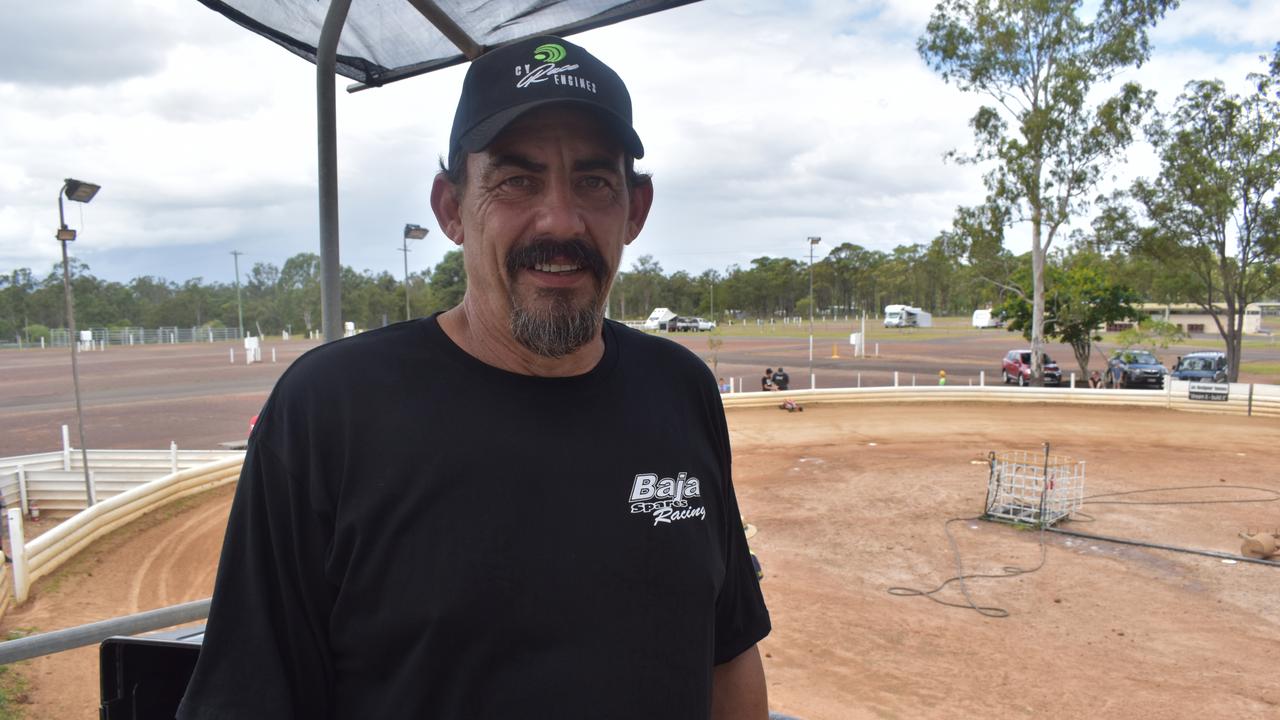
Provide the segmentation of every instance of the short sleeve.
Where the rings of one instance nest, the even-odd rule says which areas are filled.
[[[714,664],[718,665],[732,660],[768,635],[771,629],[771,623],[741,523],[741,516],[732,482],[730,441],[721,398],[716,393],[707,399],[711,407],[709,418],[715,430],[722,460],[724,482],[725,534],[725,575],[715,606],[716,627],[715,631]]]
[[[714,664],[718,665],[730,661],[767,636],[772,627],[755,570],[751,561],[745,535],[740,525],[738,508],[731,483],[728,488],[727,519],[730,523],[725,578],[715,607],[716,623]]]

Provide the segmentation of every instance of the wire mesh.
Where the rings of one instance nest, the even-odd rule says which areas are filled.
[[[991,520],[1049,526],[1079,509],[1083,502],[1085,478],[1085,462],[1043,451],[1028,451],[1017,450],[989,454],[990,469],[984,516]]]

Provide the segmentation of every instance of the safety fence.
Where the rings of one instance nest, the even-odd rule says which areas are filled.
[[[1210,384],[1169,380],[1163,389],[1148,390],[1132,389],[1115,390],[1066,387],[1024,387],[1000,385],[947,385],[895,386],[733,393],[723,395],[726,408],[772,406],[787,398],[809,404],[832,404],[901,402],[1048,403],[1164,408],[1185,411],[1268,417],[1280,417],[1280,385],[1246,383]]]
[[[168,450],[87,450],[89,469],[86,477],[81,453],[66,443],[65,428],[63,450],[0,459],[0,502],[4,508],[19,508],[24,516],[38,515],[69,516],[87,508],[90,495],[96,501],[108,499],[166,475],[242,454],[235,451],[181,450],[173,443]]]
[[[20,604],[25,602],[31,583],[55,570],[97,539],[151,511],[190,495],[206,491],[237,480],[243,460],[243,453],[222,453],[222,459],[167,474],[158,479],[139,483],[104,500],[99,501],[65,520],[52,529],[29,542],[25,540],[23,511],[17,507],[7,510],[11,556],[13,600]]]
[[[164,326],[155,328],[133,327],[88,328],[77,331],[82,346],[130,345],[195,343],[206,342],[210,343],[241,339],[240,328],[200,326],[187,327]],[[49,329],[48,339],[24,339],[20,336],[0,342],[0,347],[21,349],[47,347],[70,347],[70,332],[65,328]]]

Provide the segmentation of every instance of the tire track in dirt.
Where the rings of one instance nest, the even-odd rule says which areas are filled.
[[[165,540],[156,543],[139,564],[133,576],[127,606],[130,613],[142,610],[144,592],[148,597],[147,607],[157,607],[184,601],[190,593],[193,577],[199,572],[202,560],[207,560],[210,545],[220,547],[230,503],[228,496],[216,502],[204,503],[193,511],[188,519],[169,532]],[[171,593],[170,584],[175,584],[178,589]],[[216,549],[213,559],[216,565]],[[184,567],[178,566],[185,561]]]
[[[191,588],[205,586],[203,580],[206,574],[216,575],[216,561],[221,547],[227,521],[230,503],[229,497],[225,503],[219,503],[211,507],[203,520],[188,528],[168,558],[163,562],[156,586],[162,604],[175,604],[189,593]],[[211,555],[215,562],[208,562]]]
[[[210,596],[223,534],[235,486],[229,485],[190,498],[145,516],[101,539],[55,573],[37,583],[26,605],[11,608],[0,623],[0,636],[13,632],[47,632]],[[17,704],[26,719],[97,717],[100,700],[98,654],[96,645],[32,659],[15,666],[28,685],[25,701]]]

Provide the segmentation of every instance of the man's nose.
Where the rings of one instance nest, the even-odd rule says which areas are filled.
[[[581,200],[573,191],[572,182],[567,178],[556,178],[547,184],[538,214],[538,233],[554,237],[583,237],[586,231]]]

